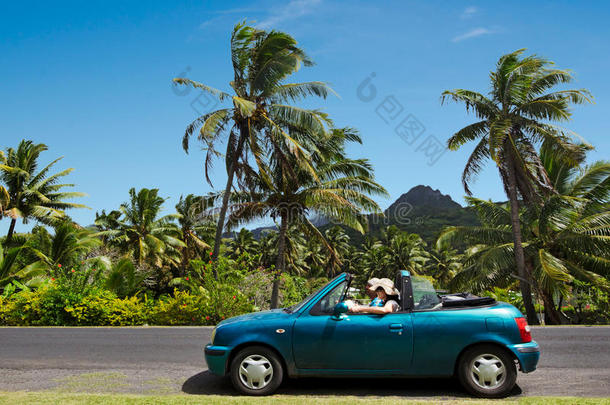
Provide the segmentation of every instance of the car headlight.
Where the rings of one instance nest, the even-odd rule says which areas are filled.
[[[214,328],[211,335],[211,343],[213,346],[214,342],[214,341],[216,333],[217,328],[215,326]]]

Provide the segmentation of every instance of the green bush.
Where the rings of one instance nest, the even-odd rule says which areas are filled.
[[[91,291],[86,295],[70,291],[66,292],[64,288],[50,285],[32,292],[23,291],[15,294],[8,298],[0,298],[0,325],[21,326],[129,326],[146,324],[149,311],[146,304],[137,297],[119,299],[111,292],[102,290]]]
[[[253,268],[247,257],[234,260],[220,258],[217,262],[194,260],[185,276],[173,280],[174,290],[172,294],[165,295],[153,300],[146,297],[135,296],[119,298],[116,293],[108,289],[102,274],[92,269],[64,269],[59,267],[52,278],[35,291],[21,291],[0,298],[0,325],[49,326],[128,326],[148,324],[153,325],[213,325],[225,319],[238,315],[268,308],[273,276],[272,269]],[[282,274],[280,292],[283,305],[287,306],[297,303],[328,280],[324,279],[305,280],[305,278]],[[218,277],[212,276],[215,269]]]
[[[0,324],[7,326],[28,326],[35,325],[35,321],[39,319],[41,311],[40,310],[40,303],[41,289],[34,292],[28,291],[23,291],[12,295],[8,298],[0,298]]]
[[[521,293],[508,288],[504,288],[494,287],[493,291],[488,291],[481,294],[487,296],[494,298],[495,300],[509,303],[516,307],[523,313],[525,313],[525,310]]]
[[[162,325],[200,325],[210,321],[210,319],[205,308],[205,297],[202,295],[193,295],[188,292],[184,291],[175,290],[173,298],[170,296],[162,297],[151,310],[149,319],[151,324]]]
[[[65,311],[70,313],[74,319],[77,325],[88,325],[129,326],[142,325],[147,322],[147,309],[138,297],[133,297],[121,299],[117,297],[109,291],[105,291],[100,294],[96,295],[85,296],[80,302],[72,307],[65,308]]]

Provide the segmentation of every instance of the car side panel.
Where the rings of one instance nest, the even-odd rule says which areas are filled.
[[[503,304],[495,306],[464,309],[412,312],[414,340],[413,360],[408,375],[419,376],[452,376],[457,359],[464,348],[476,343],[490,342],[499,344],[506,347],[521,341],[513,317],[521,315],[514,307]]]
[[[289,375],[294,375],[294,368],[292,360],[292,346],[291,339],[295,316],[286,316],[288,317],[262,321],[255,325],[250,324],[246,332],[237,328],[231,328],[230,333],[224,333],[223,338],[228,344],[223,344],[226,342],[215,342],[215,345],[221,345],[227,349],[226,362],[228,362],[236,349],[244,344],[253,345],[260,344],[269,346],[278,352],[287,366]],[[224,366],[228,369],[229,363]],[[225,373],[215,373],[223,375]]]
[[[362,314],[346,314],[339,318],[328,315],[312,315],[305,313],[296,320],[293,332],[293,354],[299,374],[311,374],[306,370],[317,370],[315,374],[336,375],[348,371],[355,373],[359,370],[363,372],[386,371],[403,375],[411,361],[413,339],[411,317],[411,313],[392,313],[384,315]]]

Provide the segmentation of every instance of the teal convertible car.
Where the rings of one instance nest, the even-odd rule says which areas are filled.
[[[466,294],[438,296],[427,279],[411,275],[406,271],[398,271],[395,284],[400,292],[400,309],[396,312],[380,315],[347,312],[346,298],[352,277],[345,272],[297,305],[281,309],[248,314],[228,319],[217,325],[205,350],[205,356],[210,372],[220,376],[229,375],[236,389],[247,395],[265,395],[273,393],[286,375],[291,377],[326,376],[383,377],[457,377],[467,391],[476,396],[492,398],[506,396],[516,383],[517,368],[526,373],[534,371],[540,356],[538,344],[531,338],[529,326],[520,311],[512,305]]]

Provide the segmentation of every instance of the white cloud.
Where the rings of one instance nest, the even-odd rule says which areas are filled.
[[[469,39],[485,35],[493,34],[495,32],[491,30],[486,28],[479,27],[471,30],[463,34],[459,35],[455,37],[450,41],[454,42],[458,42]]]
[[[276,11],[272,11],[270,16],[256,25],[261,29],[272,28],[285,21],[297,18],[311,13],[314,7],[322,1],[320,0],[292,0],[287,4]]]
[[[468,6],[470,7],[465,8],[462,13],[460,17],[463,19],[466,19],[471,17],[478,12],[478,11],[477,7],[472,6]]]
[[[212,18],[202,22],[198,27],[199,29],[203,29],[217,22],[222,18],[220,17],[215,17],[213,18]]]
[[[210,14],[217,15],[216,16],[204,21],[198,25],[198,29],[204,29],[216,23],[226,20],[227,16],[231,14],[242,14],[259,10],[255,8],[234,8],[232,9],[228,9],[212,11],[211,10]]]

